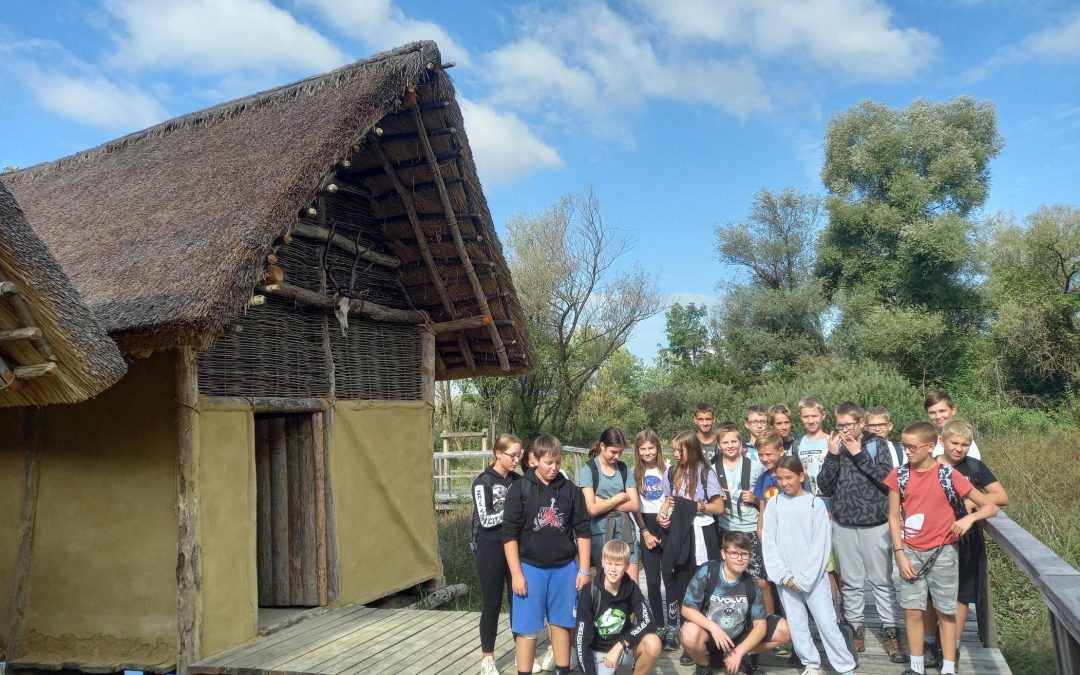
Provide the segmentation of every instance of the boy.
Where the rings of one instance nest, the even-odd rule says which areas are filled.
[[[629,566],[630,548],[623,540],[613,539],[604,544],[602,552],[602,575],[595,578],[579,595],[576,615],[577,621],[576,643],[580,662],[586,675],[614,675],[618,667],[633,665],[633,674],[640,675],[650,672],[661,651],[661,643],[655,631],[655,625],[648,603],[637,585],[626,573]]]
[[[944,424],[955,416],[957,412],[957,407],[947,392],[940,390],[933,390],[928,392],[924,400],[924,407],[931,422],[940,434]],[[981,454],[973,438],[970,444],[969,456],[981,460]],[[944,451],[940,438],[934,448],[933,457],[940,457]]]
[[[905,611],[907,639],[910,652],[910,665],[904,675],[921,675],[925,673],[923,616],[928,593],[938,611],[943,653],[940,671],[943,675],[955,675],[957,629],[956,606],[958,575],[956,542],[978,521],[997,514],[997,506],[971,485],[970,481],[950,466],[937,463],[930,454],[939,433],[931,423],[917,422],[904,427],[901,440],[909,461],[907,465],[892,470],[885,481],[890,490],[888,510],[889,534],[901,577],[909,582],[901,587],[901,605]],[[979,509],[973,513],[966,513],[963,499],[970,499]]]
[[[717,436],[713,431],[713,426],[715,419],[714,409],[710,403],[702,402],[695,407],[694,420],[697,436],[706,458],[709,462],[713,462],[717,449]]]
[[[889,447],[894,468],[906,464],[906,458],[899,443],[890,441],[889,437],[894,426],[891,420],[891,415],[887,408],[879,405],[866,409],[866,428],[868,432],[883,439]]]
[[[944,453],[938,458],[938,462],[949,465],[969,480],[976,489],[985,493],[986,497],[998,507],[1009,505],[1009,499],[1005,489],[988,467],[983,462],[968,455],[973,430],[965,421],[954,418],[945,423],[940,433],[940,439],[944,447]],[[979,593],[979,565],[984,564],[985,550],[981,527],[976,524],[959,543],[958,584],[956,620],[959,651],[959,636],[967,619],[969,604],[977,601]],[[936,633],[936,618],[932,607],[927,607],[924,636]],[[966,506],[969,511],[974,508],[974,503],[966,499]]]
[[[782,437],[785,454],[792,454],[795,438],[791,433],[792,423],[791,413],[787,406],[782,404],[776,404],[769,407],[767,411],[767,426],[772,428]]]
[[[748,440],[743,447],[743,454],[751,456],[757,461],[757,443],[758,439],[768,426],[768,419],[767,412],[763,405],[757,404],[748,406],[744,421],[744,426],[748,434]]]
[[[822,426],[827,414],[822,403],[817,397],[808,396],[799,400],[797,407],[800,419],[807,432],[795,444],[793,454],[802,461],[807,476],[812,486],[811,493],[820,496],[821,493],[817,486],[817,478],[828,450],[828,434],[824,432]],[[827,507],[831,508],[830,503],[826,501]]]
[[[502,538],[512,586],[511,626],[515,636],[516,667],[519,675],[532,674],[537,640],[547,619],[556,675],[567,675],[570,671],[571,632],[576,625],[574,614],[577,593],[590,579],[591,541],[589,519],[582,492],[560,472],[563,448],[556,437],[543,434],[531,444],[539,464],[510,486],[505,498]]]
[[[833,520],[833,547],[840,570],[844,616],[854,626],[856,650],[865,651],[863,618],[865,602],[864,584],[870,581],[883,628],[886,650],[892,663],[904,663],[904,656],[899,643],[898,612],[892,577],[892,556],[888,536],[888,489],[883,482],[892,469],[889,450],[882,439],[865,432],[863,412],[857,404],[847,400],[834,410],[837,431],[829,437],[828,450],[818,477],[818,487],[823,495],[830,497]]]
[[[682,642],[696,664],[695,675],[712,675],[712,668],[724,668],[729,674],[738,672],[741,665],[749,675],[758,672],[758,653],[790,639],[786,620],[766,612],[762,594],[746,571],[752,554],[751,541],[744,532],[729,532],[723,536],[721,552],[722,562],[710,561],[701,566],[688,586],[681,610],[685,622],[682,629]]]
[[[759,500],[752,490],[765,470],[761,463],[741,454],[741,441],[737,425],[731,422],[725,422],[718,427],[717,434],[720,449],[715,466],[718,479],[726,497],[724,513],[716,518],[722,532],[742,532],[751,539],[751,557],[748,562],[747,572],[757,583],[763,594],[768,589],[758,533]]]

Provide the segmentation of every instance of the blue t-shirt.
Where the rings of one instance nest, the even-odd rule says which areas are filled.
[[[719,577],[715,588],[706,606],[704,597],[708,578],[709,562],[701,566],[689,584],[683,601],[683,605],[701,610],[708,618],[716,623],[732,638],[738,637],[747,626],[749,614],[749,621],[766,619],[762,593],[758,591],[754,591],[754,599],[751,604],[744,590],[745,586],[738,580],[729,583],[724,577],[722,564],[718,571]]]
[[[593,473],[587,465],[582,467],[579,478],[581,488],[589,488],[593,489],[598,499],[607,499],[629,488],[636,488],[633,471],[628,467],[625,483],[622,479],[620,471],[616,468],[612,476],[605,475],[603,467],[597,459],[597,464],[599,479],[599,486],[593,486]],[[604,535],[607,516],[612,512],[590,518],[590,528],[593,535]]]

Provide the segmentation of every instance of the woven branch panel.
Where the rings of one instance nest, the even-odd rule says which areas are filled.
[[[337,397],[341,399],[368,400],[417,400],[421,398],[421,341],[419,328],[371,321],[350,317],[347,336],[343,336],[336,321],[330,321],[330,337],[335,367]]]

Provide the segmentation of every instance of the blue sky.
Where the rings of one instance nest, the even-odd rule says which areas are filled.
[[[1005,148],[993,163],[990,199],[980,218],[1003,209],[1021,218],[1042,204],[1080,202],[1080,3],[1056,1],[966,0],[665,0],[506,2],[469,0],[4,0],[0,29],[0,165],[28,166],[76,152],[169,118],[326,70],[415,39],[436,39],[450,61],[485,190],[498,226],[514,213],[539,211],[564,194],[595,185],[606,219],[637,239],[631,257],[653,274],[668,301],[714,302],[718,284],[737,273],[715,263],[713,227],[743,219],[757,190],[790,186],[819,193],[822,140],[830,117],[868,99],[902,108],[920,96],[940,101],[963,94],[995,103]],[[663,316],[643,324],[629,345],[637,355],[650,359],[663,338]]]

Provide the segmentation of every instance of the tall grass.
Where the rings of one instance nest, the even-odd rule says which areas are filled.
[[[451,610],[479,611],[482,605],[479,582],[474,558],[468,542],[472,513],[472,506],[463,506],[450,511],[439,512],[436,517],[437,521],[440,553],[447,584],[466,584],[469,588],[468,595],[456,598],[440,609]]]
[[[1080,440],[1075,431],[1057,430],[1043,436],[1007,432],[986,440],[982,456],[1009,493],[1010,505],[1004,509],[1010,517],[1030,532],[1073,566],[1080,567],[1080,511],[1075,507],[1080,491]],[[999,547],[992,543],[988,547],[989,575],[1001,649],[1013,672],[1019,675],[1041,675],[1054,672],[1055,662],[1046,609],[1036,588]]]

